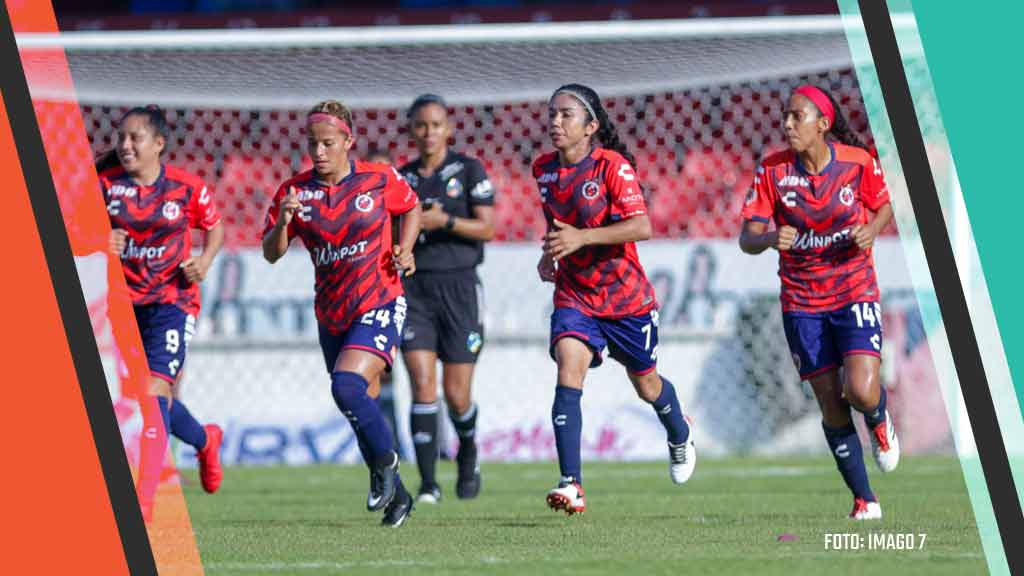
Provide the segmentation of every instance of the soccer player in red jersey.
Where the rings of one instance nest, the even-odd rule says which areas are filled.
[[[400,343],[407,308],[399,276],[415,273],[415,261],[412,252],[420,230],[420,210],[416,194],[391,166],[349,159],[349,152],[354,142],[351,111],[337,101],[324,101],[313,107],[307,115],[307,140],[313,168],[287,179],[276,193],[267,214],[263,243],[264,257],[273,264],[285,254],[292,239],[298,237],[309,252],[315,271],[315,311],[319,326],[319,337],[335,403],[351,424],[364,459],[370,470],[370,489],[366,507],[372,511],[385,510],[383,524],[396,527],[403,525],[413,508],[413,499],[402,484],[394,438],[376,401],[382,373],[391,368]],[[391,218],[403,215],[397,242],[392,243]]]
[[[119,122],[117,147],[98,162],[99,181],[111,223],[109,253],[120,258],[150,374],[148,389],[138,390],[144,426],[140,441],[140,471],[137,491],[144,518],[149,522],[166,451],[168,430],[197,449],[202,485],[207,492],[215,492],[221,483],[222,471],[218,456],[223,432],[217,425],[201,426],[181,401],[172,401],[172,388],[183,370],[188,345],[194,333],[200,308],[200,286],[224,240],[224,230],[207,186],[195,175],[160,161],[169,136],[166,118],[160,109],[154,106],[129,110]],[[191,228],[204,231],[203,251],[199,256],[192,256]],[[118,344],[125,349],[124,336]]]
[[[548,506],[571,515],[585,511],[580,459],[582,420],[580,403],[586,371],[602,363],[604,350],[626,367],[626,373],[641,399],[651,404],[667,431],[671,479],[679,485],[687,481],[693,472],[696,456],[689,424],[683,413],[673,385],[656,371],[658,332],[658,303],[639,260],[634,242],[647,239],[652,235],[644,197],[629,150],[622,144],[596,93],[586,86],[571,83],[556,90],[549,102],[549,135],[556,151],[539,156],[532,165],[548,226],[538,271],[542,280],[555,283],[554,311],[551,317],[550,354],[559,367],[552,416],[561,475],[559,485],[547,494]]]
[[[817,87],[805,85],[796,89],[787,102],[784,126],[790,148],[766,157],[760,164],[742,210],[743,226],[739,241],[742,251],[755,255],[774,247],[780,255],[781,299],[785,331],[795,364],[802,378],[810,382],[822,411],[825,436],[841,473],[855,500],[850,517],[859,520],[881,518],[881,509],[869,484],[858,437],[851,418],[851,406],[864,415],[877,465],[884,473],[897,468],[900,444],[886,406],[886,393],[879,376],[882,333],[880,298],[872,257],[873,241],[893,217],[887,188],[877,162],[849,127],[833,97]]]

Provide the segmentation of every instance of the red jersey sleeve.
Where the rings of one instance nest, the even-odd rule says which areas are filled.
[[[641,187],[634,170],[630,163],[620,156],[616,155],[610,159],[604,175],[605,184],[610,200],[610,211],[612,220],[617,221],[647,214],[646,204]]]
[[[876,158],[872,157],[870,163],[863,165],[864,170],[859,189],[860,200],[872,211],[876,211],[886,204],[890,202],[889,192],[881,169]]]
[[[775,202],[776,196],[771,178],[765,165],[761,163],[757,168],[752,185],[746,195],[741,213],[742,219],[767,223],[771,220],[775,210]]]
[[[265,238],[276,225],[280,210],[281,203],[288,190],[291,186],[290,181],[282,184],[277,191],[270,204],[265,219],[265,224],[262,236],[261,238]],[[287,234],[289,241],[296,236],[295,227],[295,220],[294,217],[287,227]]]
[[[385,205],[388,211],[393,215],[403,214],[413,209],[418,203],[418,197],[415,191],[409,186],[407,182],[397,171],[394,167],[389,167],[387,173],[387,182],[384,197]]]
[[[219,224],[221,219],[217,211],[208,187],[204,184],[198,184],[199,190],[193,194],[189,202],[189,222],[191,227],[207,231],[211,230]]]

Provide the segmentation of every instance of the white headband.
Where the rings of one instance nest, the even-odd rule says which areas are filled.
[[[560,94],[567,94],[578,100],[586,109],[592,119],[597,120],[597,117],[593,109],[587,100],[582,95],[575,91],[567,89],[560,89],[552,96],[552,100]]]

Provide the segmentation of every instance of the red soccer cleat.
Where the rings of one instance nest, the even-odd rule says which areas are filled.
[[[563,481],[555,488],[550,491],[547,496],[547,504],[552,510],[559,511],[563,511],[569,516],[576,514],[585,512],[585,506],[584,493],[581,485],[573,481],[569,482]]]
[[[220,461],[220,449],[223,438],[223,430],[215,424],[209,424],[203,427],[207,435],[207,445],[197,454],[199,465],[200,478],[204,490],[208,493],[214,493],[219,489],[223,476],[223,471]]]
[[[874,520],[883,518],[879,503],[875,501],[869,501],[859,498],[855,498],[853,508],[849,516],[850,519],[861,521],[862,520]]]

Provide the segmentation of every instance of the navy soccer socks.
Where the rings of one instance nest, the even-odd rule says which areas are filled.
[[[554,402],[552,408],[552,419],[561,474],[563,482],[572,479],[576,482],[582,484],[581,467],[581,445],[582,423],[581,402],[582,390],[556,385]]]
[[[680,403],[674,387],[668,379],[661,377],[662,389],[658,398],[651,404],[667,433],[668,441],[676,445],[684,443],[689,439],[690,429],[682,411]]]
[[[352,426],[367,464],[373,466],[390,459],[391,453],[394,449],[393,437],[377,402],[367,394],[368,382],[360,375],[354,372],[338,371],[332,373],[332,395],[338,408],[350,422]]]
[[[185,404],[179,400],[174,400],[170,408],[169,414],[170,422],[170,433],[192,447],[199,451],[203,450],[207,443],[207,435],[205,429],[192,415]]]
[[[862,446],[856,430],[851,421],[847,426],[840,428],[831,428],[823,423],[823,428],[828,445],[843,479],[855,497],[871,502],[877,500],[870,487],[864,462]]]

